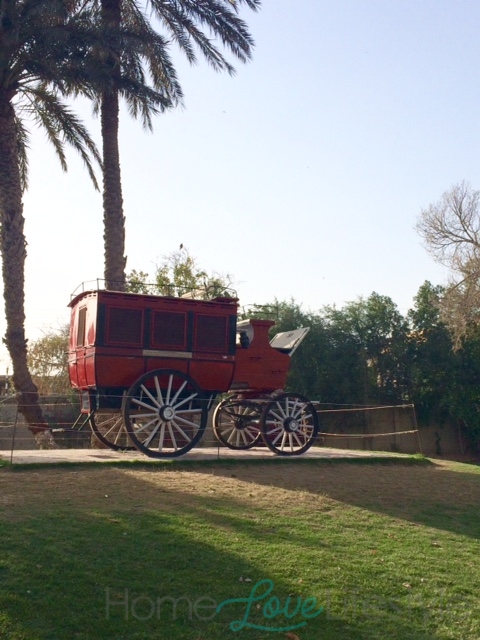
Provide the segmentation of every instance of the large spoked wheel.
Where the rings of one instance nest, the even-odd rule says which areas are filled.
[[[125,430],[123,418],[121,413],[111,413],[93,412],[89,417],[90,426],[93,433],[98,440],[107,447],[116,451],[122,450],[127,451],[135,448],[130,441]]]
[[[187,452],[199,442],[205,430],[207,421],[207,402],[197,384],[188,375],[175,370],[163,369],[149,372],[140,377],[130,388],[123,400],[122,413],[128,435],[131,442],[138,450],[151,457],[158,458],[178,457]]]
[[[313,406],[308,400],[298,394],[284,393],[267,403],[264,408],[261,421],[261,433],[266,446],[274,453],[285,456],[304,454],[313,444],[318,434],[318,418]]]
[[[257,403],[243,399],[234,395],[226,398],[216,407],[213,417],[213,430],[218,440],[224,445],[232,449],[239,450],[244,450],[252,447],[257,443],[261,436],[259,425],[262,409],[261,405]]]

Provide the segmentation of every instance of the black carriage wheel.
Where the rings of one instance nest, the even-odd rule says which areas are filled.
[[[261,414],[261,405],[252,401],[245,400],[240,398],[235,394],[226,398],[216,407],[213,417],[213,428],[216,438],[224,445],[235,450],[243,450],[251,448],[257,443],[261,436],[259,425]]]
[[[100,442],[109,448],[116,451],[124,450],[124,451],[136,449],[130,442],[125,429],[123,418],[121,413],[103,413],[100,411],[91,413],[89,417],[90,426],[93,433]]]
[[[299,455],[307,451],[314,443],[318,433],[318,417],[312,404],[306,399],[298,394],[288,393],[283,393],[266,404],[263,411],[261,422],[261,433],[266,446],[274,453],[285,456],[294,455]]]
[[[197,384],[187,375],[179,371],[167,369],[160,369],[145,373],[131,386],[123,400],[122,412],[127,432],[131,442],[140,451],[151,457],[158,458],[177,457],[187,452],[199,442],[205,430],[207,421],[207,402]]]

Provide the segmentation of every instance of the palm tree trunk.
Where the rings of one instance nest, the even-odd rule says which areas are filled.
[[[24,285],[24,271],[26,255],[26,242],[24,234],[24,223],[21,185],[18,159],[17,134],[13,108],[7,96],[0,93],[0,248],[2,256],[2,269],[4,288],[5,311],[7,326],[6,334],[4,339],[13,365],[13,384],[17,394],[19,409],[33,433],[44,432],[50,428],[44,419],[38,396],[37,388],[33,382],[27,364],[27,341],[25,336]]]
[[[103,147],[103,198],[104,220],[105,273],[106,289],[125,290],[125,275],[126,259],[124,255],[125,247],[125,219],[123,211],[123,205],[119,148],[118,140],[119,130],[119,102],[118,91],[114,88],[102,94],[101,109],[101,128]],[[102,20],[107,26],[119,28],[121,20],[121,7],[120,0],[102,0]],[[119,73],[120,65],[116,54],[112,52],[111,59],[113,74]]]

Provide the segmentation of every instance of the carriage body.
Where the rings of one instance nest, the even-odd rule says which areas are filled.
[[[97,289],[83,292],[72,298],[68,365],[71,384],[80,394],[82,413],[87,415],[93,432],[103,444],[113,449],[136,448],[147,455],[158,458],[182,455],[198,443],[206,428],[208,413],[217,395],[229,393],[216,407],[213,417],[214,433],[223,445],[235,449],[247,449],[261,440],[274,452],[285,455],[302,453],[310,447],[317,433],[316,414],[308,401],[297,394],[283,393],[290,364],[290,357],[309,329],[279,334],[269,341],[269,330],[275,323],[270,320],[253,319],[238,321],[238,302],[237,298],[219,297],[209,300],[181,297],[152,295]]]
[[[147,372],[162,368],[181,371],[195,380],[206,394],[214,394],[228,390],[234,376],[237,309],[237,299],[223,298],[209,301],[101,290],[81,293],[70,302],[71,316],[68,365],[71,385],[81,392],[83,413],[99,409],[120,409],[123,395],[135,380]]]

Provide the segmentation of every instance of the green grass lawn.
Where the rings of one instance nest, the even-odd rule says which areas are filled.
[[[299,459],[294,461],[203,464],[181,463],[140,467],[59,467],[0,470],[0,638],[11,640],[204,640],[288,638],[292,640],[451,639],[480,639],[480,510],[480,468],[468,464],[415,462],[382,464],[332,463]]]

